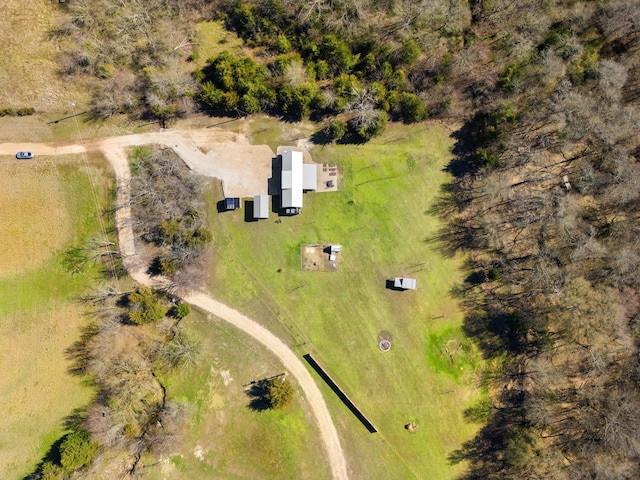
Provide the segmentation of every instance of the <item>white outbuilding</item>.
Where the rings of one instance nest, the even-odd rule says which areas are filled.
[[[398,288],[404,290],[416,290],[417,286],[416,279],[412,278],[400,277],[395,277],[394,282],[394,288]]]

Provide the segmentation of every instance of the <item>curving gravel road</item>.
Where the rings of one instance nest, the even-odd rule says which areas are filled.
[[[100,139],[91,139],[75,145],[67,142],[22,144],[8,143],[0,144],[0,155],[14,155],[18,151],[31,151],[38,155],[60,155],[86,152],[88,150],[98,150],[106,157],[115,172],[117,189],[116,223],[120,249],[124,264],[132,278],[142,284],[157,288],[165,286],[161,281],[147,275],[145,266],[140,264],[136,251],[129,204],[130,194],[130,172],[125,147],[148,144],[160,144],[172,148],[191,168],[195,168],[198,172],[215,176],[215,172],[208,170],[202,163],[203,155],[197,146],[217,142],[229,142],[234,140],[228,132],[211,129],[158,132]],[[348,480],[347,465],[338,434],[320,390],[303,363],[284,342],[258,323],[232,308],[216,300],[204,292],[193,292],[182,296],[183,300],[222,319],[251,336],[270,350],[297,381],[304,393],[317,422],[326,451],[334,480]]]

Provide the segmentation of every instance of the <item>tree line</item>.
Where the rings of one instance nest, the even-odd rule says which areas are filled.
[[[370,35],[355,41],[346,39],[343,31],[334,33],[319,17],[304,15],[307,21],[299,23],[302,13],[293,5],[278,1],[266,2],[221,2],[158,0],[143,3],[133,0],[113,4],[104,0],[71,0],[61,3],[62,19],[52,34],[55,38],[72,38],[78,47],[62,52],[60,75],[93,79],[91,112],[97,118],[107,118],[120,112],[139,119],[152,118],[166,122],[193,112],[199,108],[235,115],[245,115],[262,111],[295,119],[307,118],[337,120],[336,127],[322,131],[329,141],[344,138],[366,140],[382,132],[388,120],[419,121],[428,116],[428,104],[407,75],[421,56],[421,46],[413,36],[406,36],[397,48]],[[205,68],[195,71],[189,67],[189,60],[194,58],[195,21],[221,20],[255,50],[255,55],[235,57],[227,52],[209,60]],[[327,136],[341,133],[344,128],[346,135],[339,138]]]
[[[142,285],[127,293],[108,291],[86,297],[87,304],[92,306],[94,319],[85,329],[81,339],[66,351],[72,363],[71,372],[85,378],[95,387],[96,393],[93,401],[87,407],[78,409],[65,420],[65,427],[70,431],[53,445],[43,460],[28,478],[35,480],[59,480],[71,478],[97,477],[105,471],[118,472],[113,475],[135,474],[143,454],[148,453],[155,456],[169,452],[181,434],[187,414],[184,405],[167,400],[165,388],[158,378],[159,374],[196,364],[200,349],[200,341],[180,326],[180,321],[190,313],[189,305],[171,303],[168,298]]]
[[[640,36],[636,22],[640,9],[627,1],[577,3],[541,11],[530,27],[529,45],[502,70],[485,95],[493,101],[478,109],[457,134],[456,157],[449,167],[456,180],[444,190],[438,210],[450,220],[450,226],[436,237],[446,251],[470,250],[473,273],[459,293],[468,310],[464,330],[477,340],[489,361],[487,376],[493,395],[489,407],[468,411],[470,417],[486,422],[477,437],[452,454],[451,462],[471,461],[470,478],[638,478],[640,450],[640,370],[638,362],[638,258],[639,199],[637,158],[640,144],[636,126],[640,119],[635,73]],[[512,3],[526,18],[527,2]],[[512,34],[508,29],[496,41],[496,48]]]

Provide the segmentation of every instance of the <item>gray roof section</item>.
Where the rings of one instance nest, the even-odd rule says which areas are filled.
[[[224,199],[225,205],[225,209],[228,210],[232,210],[239,209],[241,206],[240,198],[234,197],[228,197]]]
[[[291,188],[286,188],[282,190],[282,194],[280,197],[280,206],[283,208],[288,208],[293,207],[298,208],[302,208],[302,198],[298,199],[294,198],[294,192]],[[300,193],[300,197],[302,197],[302,193]]]
[[[283,170],[281,173],[281,188],[284,189],[290,189],[293,187],[292,176],[292,172],[289,170]]]
[[[254,198],[253,210],[253,214],[254,218],[263,219],[269,218],[269,195],[255,195]]]
[[[303,180],[302,178],[303,186],[303,190],[317,190],[317,164],[303,164]]]
[[[303,156],[302,152],[288,150],[283,152],[282,157],[281,188],[282,188],[281,197],[281,207],[285,208],[292,207],[303,208]]]

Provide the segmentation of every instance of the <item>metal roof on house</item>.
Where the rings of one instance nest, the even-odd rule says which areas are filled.
[[[283,152],[282,157],[281,188],[282,188],[281,197],[281,207],[285,208],[290,207],[302,208],[303,204],[303,156],[302,152],[288,150]]]
[[[253,214],[254,218],[262,219],[269,218],[269,195],[255,195],[254,198],[253,210]]]
[[[281,188],[284,189],[291,189],[293,186],[292,177],[292,173],[290,170],[288,171],[283,170],[281,173]]]
[[[409,289],[415,290],[417,286],[417,284],[416,279],[411,278],[399,277],[395,277],[394,282],[394,287],[396,288]]]
[[[303,164],[303,180],[302,178],[303,186],[303,190],[317,190],[317,164]]]
[[[303,194],[302,190],[287,189],[283,189],[281,195],[281,207],[284,208],[294,207],[297,208],[302,208],[303,204]]]

